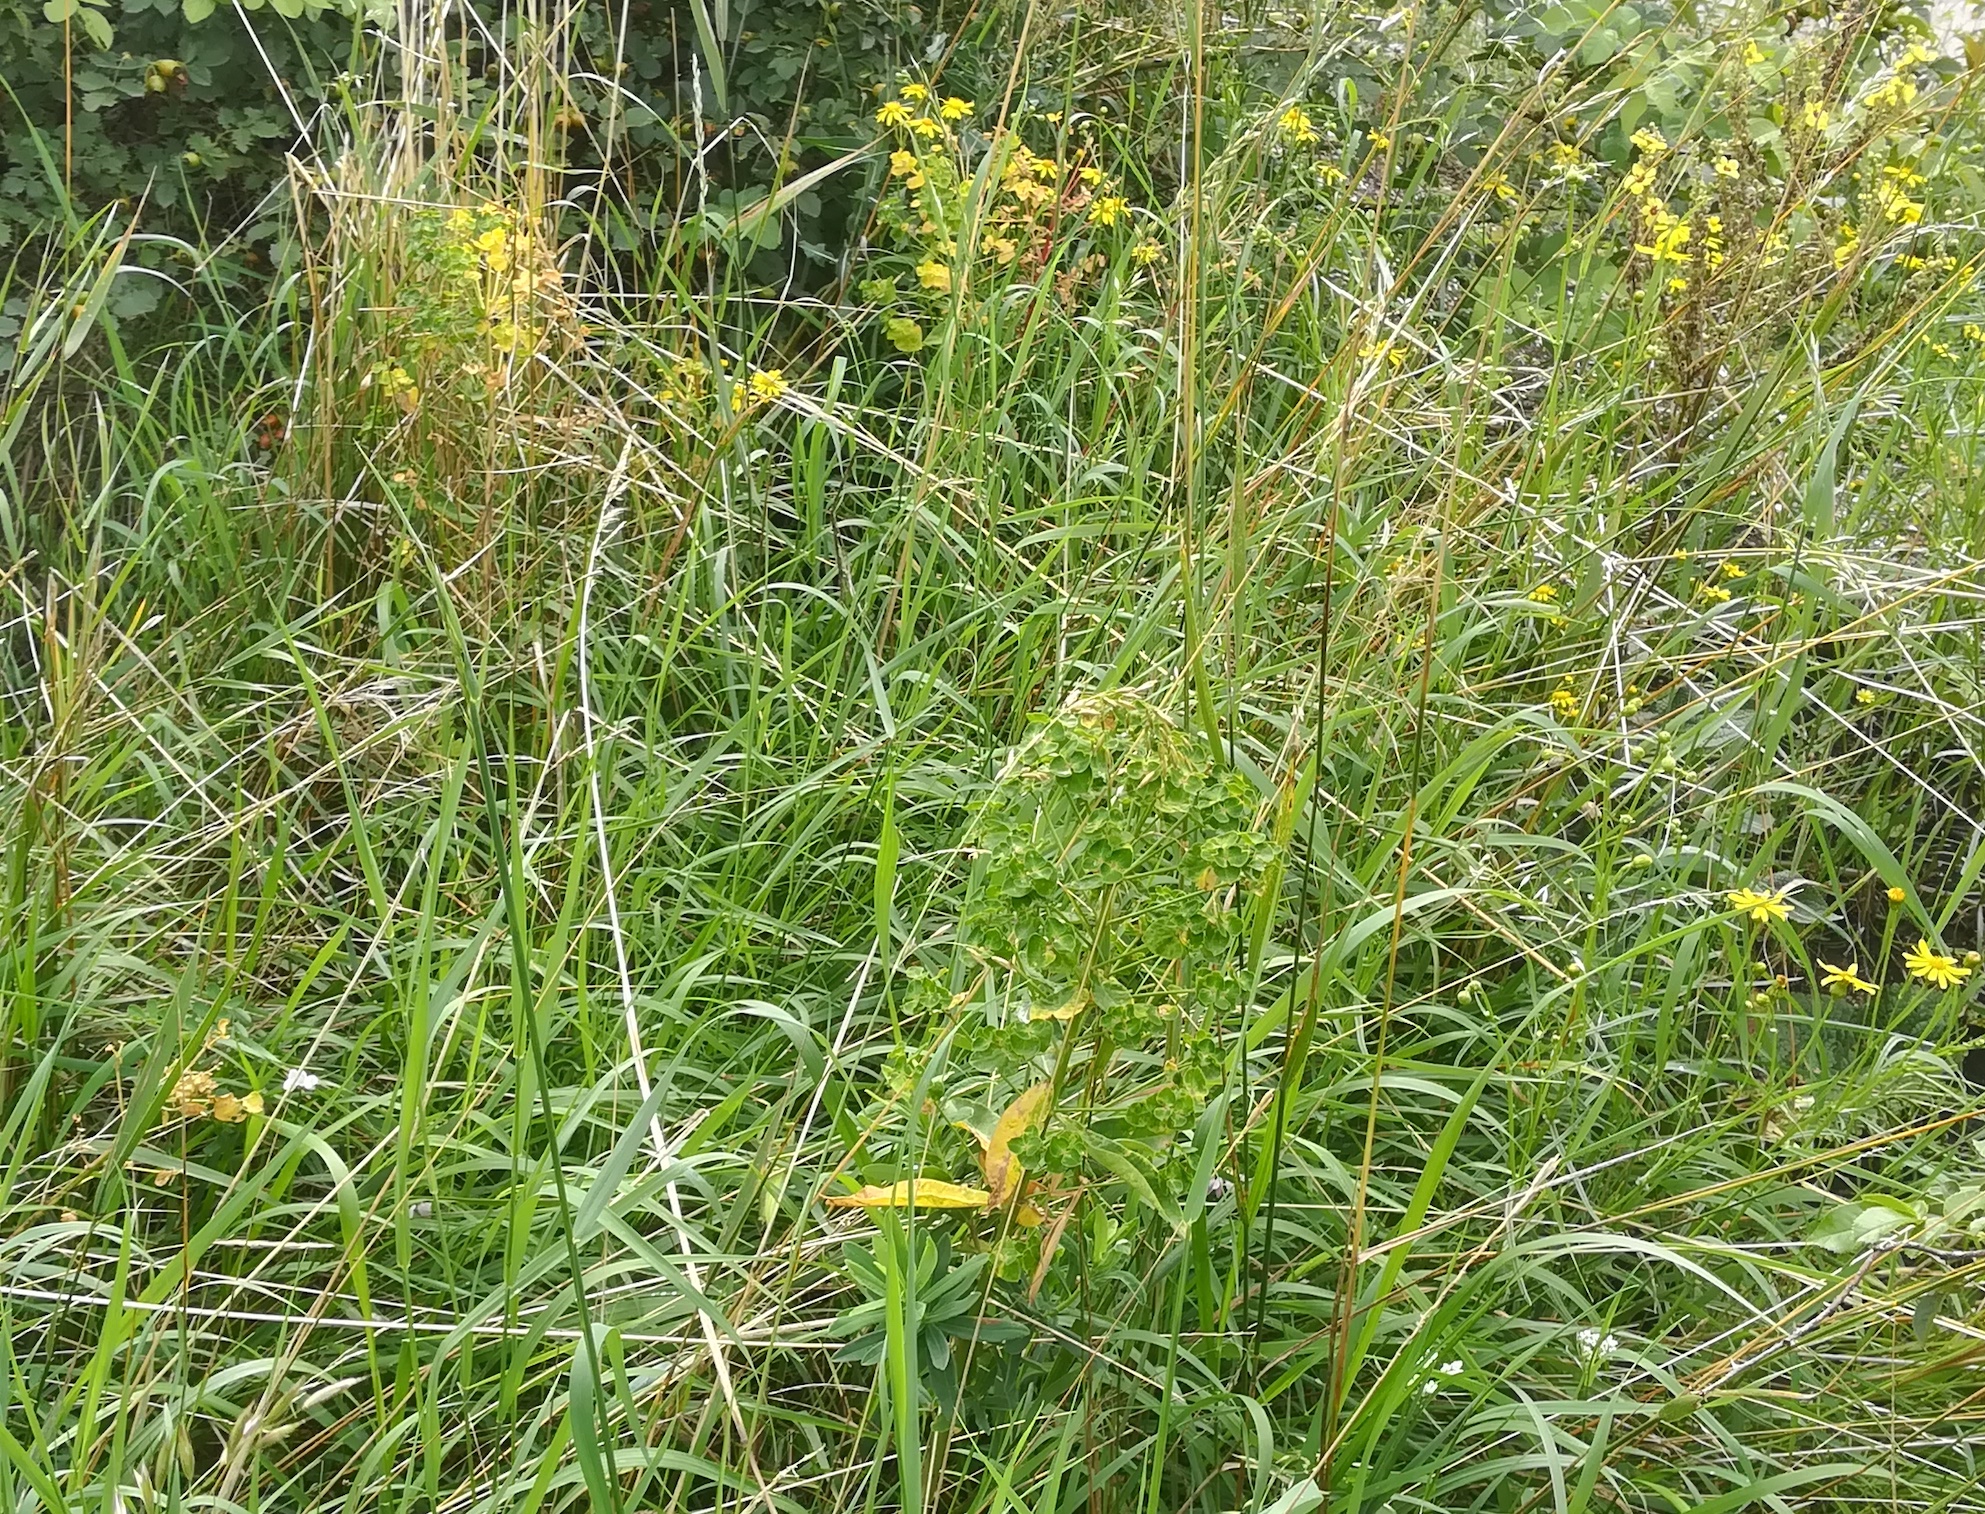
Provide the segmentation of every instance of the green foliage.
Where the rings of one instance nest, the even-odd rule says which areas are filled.
[[[151,352],[115,321],[127,222],[84,217],[11,275],[0,487],[0,1503],[260,1511],[680,1509],[1094,1511],[1972,1509],[1979,1479],[1952,1415],[1975,1385],[1981,1302],[1979,582],[1985,574],[1985,334],[1977,76],[1900,13],[1674,14],[1634,9],[1248,12],[1216,36],[1194,8],[982,11],[938,78],[933,16],[899,12],[848,65],[882,64],[795,153],[798,171],[867,151],[760,218],[784,129],[702,138],[685,80],[747,103],[812,19],[688,9],[617,118],[597,66],[540,78],[526,37],[458,54],[446,86],[479,130],[444,143],[371,62],[306,167],[297,277],[255,293],[188,241],[186,318]],[[639,215],[584,196],[608,122],[653,144]],[[187,50],[174,41],[132,75],[169,107]]]

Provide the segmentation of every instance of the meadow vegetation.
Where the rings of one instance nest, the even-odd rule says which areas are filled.
[[[123,1511],[1373,1511],[1979,1510],[1985,1379],[1984,968],[1985,185],[1975,48],[1905,5],[1417,4],[1225,12],[1148,0],[891,14],[856,38],[838,6],[688,3],[660,85],[616,66],[617,14],[525,9],[490,39],[468,9],[352,15],[350,53],[269,198],[229,227],[65,191],[61,137],[33,128],[48,204],[0,291],[0,1508]]]

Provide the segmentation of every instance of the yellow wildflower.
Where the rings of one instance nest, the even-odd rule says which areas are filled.
[[[1388,133],[1374,129],[1369,134],[1370,143],[1376,150],[1387,151],[1393,146],[1393,139]]]
[[[1872,995],[1878,986],[1861,978],[1858,973],[1858,963],[1851,962],[1844,967],[1836,966],[1821,960],[1818,965],[1824,970],[1820,984],[1836,997],[1840,997],[1851,991]]]
[[[899,101],[893,100],[884,103],[875,115],[877,123],[886,128],[892,128],[906,126],[912,121],[912,115],[908,108]]]
[[[1303,146],[1314,144],[1319,139],[1311,118],[1300,106],[1292,105],[1282,113],[1278,123],[1279,130],[1284,140],[1294,145]]]
[[[1359,353],[1360,359],[1367,362],[1383,361],[1396,370],[1403,366],[1405,359],[1403,354],[1390,341],[1374,342],[1369,341],[1361,345]]]
[[[1971,975],[1972,968],[1961,964],[1953,957],[1933,949],[1926,939],[1919,938],[1916,948],[1905,953],[1904,963],[1910,975],[1938,989],[1947,989],[1958,986]]]
[[[1576,715],[1579,705],[1579,700],[1571,679],[1569,675],[1550,695],[1550,703],[1555,714],[1562,720],[1567,720]]]
[[[937,292],[948,292],[952,286],[952,273],[949,266],[934,259],[928,259],[916,266],[915,271],[920,284],[926,290]]]
[[[923,139],[930,140],[942,136],[943,130],[938,122],[927,116],[919,116],[908,122],[910,130]]]
[[[1159,261],[1163,251],[1157,242],[1146,240],[1135,244],[1130,251],[1130,256],[1133,263],[1140,267],[1148,267]]]
[[[1863,104],[1873,108],[1889,106],[1905,106],[1913,102],[1917,93],[1917,87],[1913,81],[1901,74],[1897,74],[1872,90],[1863,99]]]
[[[1708,580],[1704,580],[1697,585],[1694,594],[1695,600],[1709,604],[1720,604],[1728,602],[1731,597],[1730,591]]]
[[[1543,604],[1552,603],[1559,598],[1560,591],[1556,585],[1548,582],[1542,582],[1530,589],[1527,596],[1532,601]]]
[[[1488,176],[1484,182],[1484,187],[1499,199],[1508,202],[1518,198],[1518,192],[1503,173],[1497,172]]]
[[[1323,162],[1318,164],[1317,171],[1318,176],[1325,184],[1332,185],[1342,183],[1346,177],[1342,169],[1333,163]]]
[[[1690,222],[1686,219],[1675,218],[1663,208],[1658,208],[1649,220],[1653,233],[1651,242],[1634,245],[1636,252],[1648,257],[1656,263],[1688,263],[1693,257],[1686,249],[1693,235]]]
[[[929,92],[927,86],[920,82],[911,82],[903,85],[900,90],[901,97],[914,102],[922,102],[927,98]]]
[[[1110,227],[1128,211],[1128,202],[1120,196],[1103,196],[1094,201],[1089,210],[1090,219],[1100,226]]]
[[[1746,577],[1745,570],[1733,561],[1726,560],[1719,565],[1718,571],[1723,577],[1734,580]]]
[[[775,401],[786,393],[789,387],[781,369],[753,371],[748,380],[748,387],[751,395],[755,400],[765,402]]]
[[[1801,115],[1801,124],[1807,129],[1813,131],[1824,131],[1830,123],[1830,113],[1824,102],[1814,99],[1806,102]]]
[[[1651,156],[1657,156],[1668,151],[1669,145],[1658,127],[1650,126],[1635,131],[1630,138],[1632,145],[1644,154]]]
[[[952,95],[944,100],[939,109],[940,116],[947,122],[959,122],[969,117],[973,109],[973,103]]]
[[[1102,183],[1104,176],[1101,170],[1093,165],[1085,165],[1077,170],[1077,177],[1082,184],[1087,187],[1096,187]]]
[[[1758,924],[1765,924],[1775,919],[1782,921],[1790,918],[1787,903],[1788,891],[1782,890],[1765,893],[1748,888],[1742,888],[1729,892],[1725,900],[1734,911]]]
[[[1746,67],[1754,67],[1767,61],[1767,55],[1759,46],[1755,39],[1746,39],[1743,60]]]
[[[1907,893],[1901,886],[1891,886],[1886,891],[1886,896],[1889,902],[1898,904],[1904,902]]]

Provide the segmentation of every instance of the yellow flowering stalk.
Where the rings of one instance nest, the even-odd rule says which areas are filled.
[[[1319,139],[1311,117],[1300,106],[1292,105],[1283,112],[1278,122],[1278,128],[1283,139],[1292,145],[1307,146],[1316,143]]]

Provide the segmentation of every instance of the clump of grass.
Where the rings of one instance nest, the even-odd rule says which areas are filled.
[[[147,357],[104,322],[124,230],[93,226],[26,284],[4,418],[0,993],[5,993],[2,1499],[51,1507],[1261,1509],[1968,1507],[1977,1497],[1962,1438],[1979,1318],[1977,464],[1980,328],[1972,76],[1861,12],[1804,25],[1565,16],[1543,72],[1507,64],[1542,34],[1434,6],[1375,28],[1326,16],[1217,46],[1198,11],[1107,18],[1121,47],[1032,31],[999,98],[914,70],[888,82],[865,174],[875,213],[837,291],[763,289],[752,267],[779,206],[685,213],[606,278],[612,199],[562,204],[530,148],[545,59],[528,51],[488,122],[444,133],[445,69],[299,173],[294,275],[255,309],[188,282],[189,334]]]

